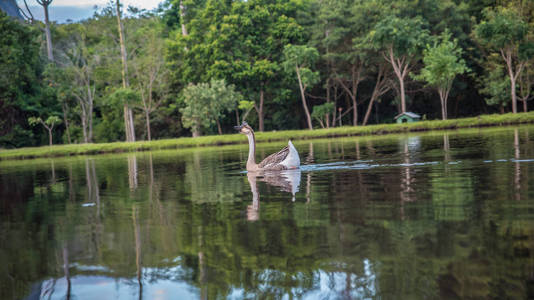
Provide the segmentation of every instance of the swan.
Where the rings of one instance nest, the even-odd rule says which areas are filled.
[[[278,152],[271,154],[258,164],[255,161],[255,138],[253,129],[244,121],[241,125],[233,127],[241,133],[247,136],[249,143],[249,152],[246,167],[247,171],[252,172],[256,171],[271,170],[275,171],[279,170],[298,169],[300,166],[300,160],[298,152],[290,140],[288,142],[288,146],[287,146]]]

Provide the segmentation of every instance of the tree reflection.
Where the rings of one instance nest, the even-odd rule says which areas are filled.
[[[519,137],[519,133],[517,128],[515,129],[514,130],[514,160],[515,158],[514,167],[514,181],[515,199],[519,201],[520,199],[521,201],[521,173],[520,158]]]
[[[23,170],[0,170],[0,240],[0,291],[0,299],[23,299],[34,289],[51,298],[93,297],[78,293],[83,285],[89,292],[100,290],[111,298],[132,297],[156,298],[156,291],[179,297],[175,292],[184,293],[183,298],[219,299],[224,298],[329,298],[334,299],[367,298],[482,298],[517,299],[532,298],[534,226],[530,195],[528,159],[534,154],[530,139],[519,128],[517,135],[512,129],[481,137],[478,132],[467,138],[452,133],[423,137],[419,140],[366,140],[342,144],[335,140],[310,143],[306,161],[324,165],[344,157],[356,160],[355,167],[311,172],[306,169],[288,174],[248,174],[245,182],[238,166],[238,153],[231,148],[138,155],[135,172],[127,155],[54,161],[56,184],[50,189],[51,163],[27,164]],[[296,195],[299,200],[306,196],[297,193],[303,179],[309,203],[289,200]],[[399,196],[403,197],[403,218],[398,218]],[[441,161],[461,159],[464,164],[446,164]],[[441,162],[422,166],[416,163],[426,160]],[[522,201],[514,201],[514,193],[520,193]],[[493,163],[504,157],[507,162]],[[368,165],[360,159],[374,161]],[[131,183],[138,180],[136,189]]]

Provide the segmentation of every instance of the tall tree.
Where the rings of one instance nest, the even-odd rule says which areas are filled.
[[[226,78],[246,92],[254,102],[254,107],[258,115],[259,131],[264,131],[265,103],[267,98],[276,85],[275,81],[280,79],[279,72],[283,58],[283,49],[286,44],[298,41],[302,33],[302,29],[294,19],[297,9],[296,3],[292,1],[270,0],[254,0],[250,1],[233,3],[230,14],[224,17],[216,38],[216,43],[222,45],[212,53],[217,58],[210,71],[211,75],[218,78]]]
[[[36,0],[43,8],[44,9],[45,25],[45,33],[46,37],[47,51],[48,58],[50,61],[54,61],[52,42],[50,27],[49,12],[48,8],[50,4],[51,4],[53,0]]]
[[[298,81],[301,99],[306,118],[308,129],[313,130],[312,120],[305,94],[307,88],[315,84],[319,81],[319,73],[311,70],[313,65],[319,57],[319,53],[315,48],[302,45],[295,45],[287,44],[284,49],[284,55],[285,59],[284,63],[284,67],[288,73],[295,73]]]
[[[52,146],[53,142],[53,136],[52,132],[54,128],[55,125],[61,123],[61,119],[59,117],[55,116],[51,116],[44,120],[43,120],[39,117],[31,117],[28,119],[28,123],[32,126],[34,126],[40,124],[47,130],[49,137],[49,145]]]
[[[367,109],[363,120],[362,125],[367,125],[373,107],[376,101],[382,96],[388,92],[391,88],[390,75],[388,74],[392,71],[388,70],[387,62],[383,61],[381,62],[377,62],[376,71],[376,78],[374,82],[374,87],[370,97]]]
[[[31,132],[27,127],[28,109],[33,99],[40,93],[39,88],[40,83],[39,79],[41,66],[39,58],[39,33],[33,26],[29,26],[11,18],[2,11],[0,11],[0,100],[0,147],[18,147],[32,144]]]
[[[534,45],[526,39],[531,29],[529,25],[523,20],[517,10],[513,8],[498,7],[494,9],[487,9],[484,11],[485,19],[479,24],[475,28],[474,32],[476,37],[482,44],[499,53],[505,63],[510,83],[510,88],[512,104],[512,112],[517,114],[517,99],[516,86],[517,80],[524,68],[529,58],[534,57]]]
[[[120,1],[116,0],[116,13],[120,44],[121,57],[122,65],[122,78],[123,88],[126,89],[129,87],[128,72],[128,67],[126,46],[125,42],[123,25],[121,20],[121,16]],[[125,101],[124,108],[124,120],[126,137],[126,141],[131,142],[135,142],[135,133],[133,119],[133,111]]]
[[[98,67],[99,55],[87,46],[87,42],[84,35],[80,35],[65,53],[65,60],[62,61],[62,66],[68,71],[68,77],[64,77],[72,84],[70,91],[78,103],[78,112],[80,117],[84,142],[89,144],[93,139],[93,116],[96,93],[96,86],[94,77],[95,69]]]
[[[162,32],[160,20],[154,17],[146,23],[142,28],[138,29],[136,33],[139,46],[130,61],[135,73],[133,85],[140,95],[141,101],[141,108],[145,116],[147,136],[147,140],[151,140],[150,114],[155,111],[162,101],[162,91],[166,74],[163,49],[163,40],[161,36]]]
[[[336,90],[336,85],[340,86],[351,101],[352,118],[352,122],[355,127],[358,123],[359,85],[365,78],[365,69],[361,47],[355,47],[353,41],[366,32],[372,24],[366,18],[360,18],[360,15],[364,16],[365,4],[358,1],[332,0],[318,2],[317,16],[315,19],[315,26],[311,28],[312,34],[311,38],[312,42],[322,54],[322,59],[324,62],[327,74],[326,85],[327,102],[332,101],[331,93],[331,89]]]
[[[468,70],[465,62],[461,57],[462,53],[462,49],[458,47],[456,39],[451,41],[451,36],[449,32],[445,30],[440,37],[435,40],[433,45],[428,45],[424,52],[423,62],[424,66],[419,75],[413,77],[417,79],[426,81],[431,86],[435,87],[439,94],[441,106],[442,117],[443,121],[447,119],[447,104],[448,98],[454,79],[457,75],[462,74]]]
[[[396,16],[389,16],[377,23],[373,31],[370,32],[368,40],[377,49],[381,50],[384,59],[390,63],[397,78],[399,83],[400,99],[400,113],[406,112],[405,81],[406,76],[409,74],[410,70],[426,40],[428,33],[425,22],[419,17],[411,18],[404,18]]]
[[[202,131],[209,128],[216,123],[218,132],[222,135],[222,128],[220,124],[220,118],[225,114],[236,109],[242,98],[241,94],[236,91],[234,85],[226,85],[225,80],[212,80],[208,83],[200,83],[195,85],[191,84],[183,90],[183,99],[185,106],[180,110],[182,114],[182,121],[185,127],[191,128],[193,137],[199,137]]]

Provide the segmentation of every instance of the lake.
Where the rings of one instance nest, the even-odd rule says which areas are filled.
[[[362,299],[369,298],[424,299],[505,298],[525,299],[534,297],[534,126],[513,127],[374,137],[359,137],[293,142],[301,155],[302,170],[257,177],[244,172],[248,146],[244,145],[140,153],[0,162],[0,299]],[[279,150],[285,143],[259,144],[257,159]]]

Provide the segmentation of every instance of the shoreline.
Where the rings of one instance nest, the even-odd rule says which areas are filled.
[[[434,131],[503,126],[527,124],[534,124],[534,112],[526,112],[528,113],[483,115],[475,117],[445,120],[436,120],[399,124],[382,124],[363,126],[349,126],[309,130],[305,129],[264,132],[256,132],[256,143],[264,143],[288,140],[300,140],[360,136],[383,135],[416,132]],[[37,158],[116,153],[189,148],[238,144],[246,144],[247,140],[242,138],[242,134],[231,134],[204,136],[195,138],[189,137],[148,141],[87,144],[68,144],[0,150],[0,160],[31,159]]]

